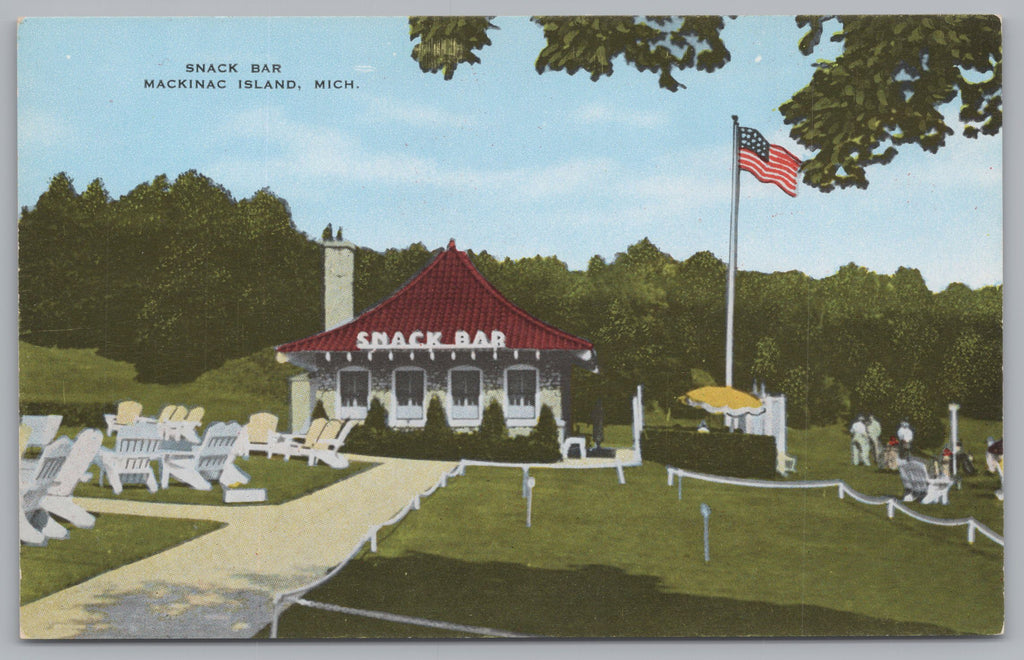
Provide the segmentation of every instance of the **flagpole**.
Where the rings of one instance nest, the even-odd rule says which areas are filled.
[[[738,116],[733,115],[732,186],[732,203],[730,225],[729,258],[727,288],[727,298],[725,386],[732,387],[733,362],[734,310],[737,249],[739,182],[738,142],[739,144]]]

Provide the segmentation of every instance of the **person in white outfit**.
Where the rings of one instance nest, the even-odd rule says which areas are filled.
[[[914,434],[907,420],[901,422],[899,430],[897,432],[897,437],[900,442],[902,451],[903,450],[908,456],[911,450]]]
[[[881,444],[880,437],[882,432],[881,423],[872,415],[868,416],[867,430],[867,434],[873,450],[876,462],[881,464],[882,460],[882,453],[883,449]]]
[[[852,464],[855,466],[861,464],[871,466],[869,455],[870,447],[865,421],[863,416],[859,416],[850,428],[851,438],[851,452]]]

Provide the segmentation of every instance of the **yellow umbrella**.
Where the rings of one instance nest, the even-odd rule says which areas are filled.
[[[680,397],[680,401],[689,405],[702,408],[711,413],[722,413],[732,416],[739,416],[747,414],[758,415],[764,412],[765,408],[761,401],[753,395],[725,386],[706,386],[691,391]]]

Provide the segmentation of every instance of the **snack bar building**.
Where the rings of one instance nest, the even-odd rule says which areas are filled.
[[[346,241],[325,241],[325,332],[279,346],[279,356],[307,371],[291,381],[291,412],[293,432],[302,432],[308,426],[313,408],[319,399],[330,418],[365,419],[371,400],[377,397],[386,409],[391,427],[418,427],[424,424],[430,398],[439,396],[452,429],[479,427],[484,409],[494,400],[501,404],[510,433],[526,433],[536,425],[542,405],[549,406],[561,428],[571,428],[570,381],[574,365],[597,372],[594,345],[539,320],[512,304],[480,274],[468,257],[451,242],[418,273],[390,297],[352,319],[354,245]]]

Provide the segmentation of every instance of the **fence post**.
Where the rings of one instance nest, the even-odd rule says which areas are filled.
[[[887,503],[887,515],[889,519],[893,519],[895,511],[895,499],[890,498]]]
[[[682,477],[680,474],[678,477],[678,499],[681,500],[682,498]]]
[[[973,519],[968,521],[968,543],[972,545],[975,541],[975,525]]]
[[[841,482],[838,485],[838,498],[840,499],[844,499],[844,493],[845,495],[844,488],[845,483]]]
[[[377,550],[377,535],[379,528],[375,526],[370,534],[370,551],[376,554]]]
[[[625,481],[623,469],[621,463],[617,463],[616,468],[618,476],[618,480],[620,484],[624,485],[626,483]]]
[[[411,508],[415,510],[419,510],[421,506],[420,496],[416,494],[413,498],[412,502],[412,506]]]
[[[531,528],[532,500],[532,491],[535,484],[535,479],[530,477],[526,483],[528,489],[527,492],[527,506],[526,527]]]
[[[710,562],[709,545],[709,518],[711,511],[709,505],[703,502],[700,506],[700,511],[703,518],[704,540],[704,558],[706,563]]]
[[[270,638],[275,639],[277,638],[278,628],[278,622],[280,611],[280,596],[275,594],[273,602],[273,617],[271,625]]]
[[[522,490],[522,497],[525,498],[528,496],[528,482],[529,474],[528,476],[529,466],[523,466],[522,469],[523,473]]]
[[[667,473],[667,484],[669,487],[674,484],[673,483],[673,477],[676,476],[673,472],[671,467],[666,467]]]

